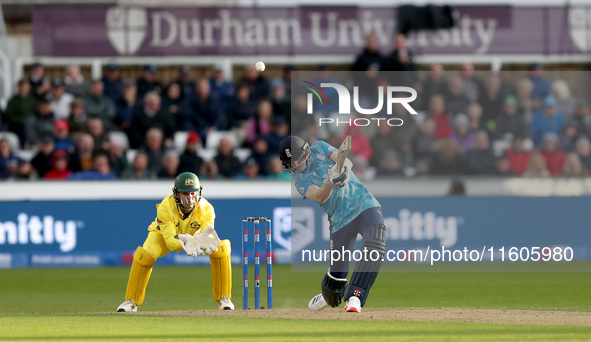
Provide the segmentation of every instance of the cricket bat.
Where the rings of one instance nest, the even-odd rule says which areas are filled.
[[[351,149],[351,137],[352,136],[348,135],[341,144],[338,150],[337,157],[337,172],[340,174],[345,161]]]

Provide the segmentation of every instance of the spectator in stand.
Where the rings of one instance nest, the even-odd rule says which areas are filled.
[[[535,100],[541,101],[550,95],[551,89],[551,83],[548,79],[543,76],[543,70],[542,66],[538,63],[532,63],[529,68],[528,75],[529,80],[533,83],[532,98]]]
[[[50,88],[50,84],[49,80],[45,75],[45,70],[43,64],[36,62],[31,65],[31,67],[28,81],[31,87],[31,95],[38,100],[45,99],[47,98],[47,94]]]
[[[68,154],[62,150],[56,150],[53,154],[51,159],[52,163],[52,166],[50,170],[44,174],[43,179],[48,180],[63,180],[67,179],[73,175],[73,172],[69,168]]]
[[[120,142],[117,140],[111,140],[109,143],[109,149],[108,151],[110,168],[115,174],[118,179],[124,179],[129,177],[130,167],[129,163],[126,156],[125,152],[122,147]]]
[[[528,133],[528,128],[523,117],[517,113],[517,99],[511,95],[504,100],[504,106],[503,110],[499,115],[496,121],[496,126],[494,136],[496,140],[504,139],[508,136],[513,136],[517,135],[526,137]]]
[[[474,142],[474,148],[466,153],[465,159],[470,173],[478,175],[493,175],[496,171],[496,158],[490,146],[488,134],[486,131],[479,131],[475,133]]]
[[[242,171],[235,176],[235,179],[240,180],[253,180],[262,179],[262,176],[259,171],[260,167],[256,160],[252,157],[248,157],[242,167]]]
[[[408,153],[412,151],[412,142],[418,130],[417,125],[412,115],[400,104],[394,104],[394,117],[402,119],[404,124],[395,128],[395,134],[392,135],[390,148],[394,149],[399,155],[401,160],[405,160]],[[387,125],[384,121],[381,125]],[[373,137],[371,137],[371,138],[373,142]],[[370,137],[368,133],[368,137]]]
[[[140,148],[148,155],[148,168],[151,173],[156,175],[161,167],[163,158],[165,151],[163,144],[163,132],[158,128],[154,127],[147,130],[146,134],[145,145]]]
[[[203,178],[208,179],[223,179],[223,177],[219,174],[219,170],[217,165],[215,161],[211,160],[204,163],[199,177],[203,179]]]
[[[206,79],[201,79],[197,81],[196,96],[192,99],[191,106],[193,113],[191,116],[192,122],[192,130],[196,131],[200,136],[207,140],[207,136],[210,132],[220,130],[225,130],[227,123],[225,113],[223,113],[218,103],[211,95],[211,90],[209,81]]]
[[[8,126],[8,130],[14,133],[19,137],[20,147],[24,147],[27,140],[26,133],[26,123],[30,116],[35,112],[37,103],[36,99],[30,95],[30,90],[31,86],[27,80],[22,79],[18,82],[17,89],[17,94],[13,95],[8,102],[4,114],[4,120]]]
[[[70,65],[66,70],[66,75],[64,79],[65,87],[65,92],[72,94],[76,98],[84,98],[90,94],[90,87],[88,83],[84,79],[81,73],[79,65]]]
[[[180,160],[178,168],[178,173],[189,172],[199,174],[204,162],[202,158],[197,154],[197,150],[200,143],[200,137],[196,132],[192,131],[188,135],[184,151],[180,156]]]
[[[586,168],[587,172],[591,172],[591,143],[589,139],[585,137],[581,137],[577,142],[576,147],[576,152],[578,155],[584,167]]]
[[[240,145],[243,143],[246,137],[246,123],[250,118],[255,117],[257,110],[257,102],[250,97],[250,88],[246,83],[242,83],[237,86],[236,96],[228,108],[227,114],[228,120],[228,127],[237,137]]]
[[[133,162],[130,179],[135,180],[149,180],[155,178],[148,168],[148,157],[145,152],[140,150],[136,155]]]
[[[517,90],[518,110],[518,114],[522,116],[527,124],[530,124],[533,118],[533,114],[536,109],[536,101],[532,98],[533,84],[528,78],[524,78],[519,80],[517,84]]]
[[[469,126],[469,121],[468,117],[464,114],[460,113],[455,117],[454,122],[454,131],[449,137],[449,139],[455,142],[459,147],[461,151],[463,157],[466,153],[474,148],[474,144],[476,132],[470,131]]]
[[[67,120],[69,126],[69,130],[73,136],[80,133],[87,132],[88,122],[88,118],[84,104],[82,100],[76,97],[70,104],[70,114]]]
[[[528,167],[531,154],[531,152],[525,150],[523,146],[523,137],[516,134],[513,138],[511,148],[505,151],[505,155],[508,160],[510,164],[510,168],[513,173],[517,175],[521,175],[525,172]]]
[[[534,151],[531,155],[527,169],[522,175],[523,177],[532,178],[549,177],[550,175],[544,158],[542,154],[538,151]]]
[[[77,148],[76,153],[76,158],[80,163],[81,171],[86,171],[92,168],[94,153],[95,149],[93,137],[88,133],[83,133],[78,136],[76,143]]]
[[[162,108],[170,114],[175,124],[175,131],[190,131],[192,128],[191,118],[192,114],[189,102],[188,97],[183,97],[181,93],[181,89],[178,83],[170,83],[162,97]]]
[[[291,96],[291,88],[292,72],[297,70],[296,69],[294,65],[285,65],[283,69],[283,75],[282,79],[286,88],[285,92],[290,96]]]
[[[501,83],[500,85],[499,92],[502,99],[504,99],[508,97],[509,96],[515,96],[516,92],[516,87],[514,83],[510,78],[511,72],[506,69],[506,67],[502,67],[498,74]]]
[[[113,103],[117,103],[121,99],[122,95],[123,85],[123,81],[121,77],[121,72],[119,66],[116,62],[110,62],[106,67],[102,79],[103,87],[103,96],[110,99]]]
[[[157,174],[158,179],[175,179],[178,174],[179,156],[173,151],[166,151],[162,159],[162,165],[160,169]]]
[[[561,177],[585,177],[589,175],[588,171],[581,162],[577,153],[571,152],[566,156],[566,160],[562,170]]]
[[[51,102],[51,110],[54,114],[55,119],[68,119],[70,114],[70,105],[74,99],[73,95],[65,92],[64,85],[62,79],[57,78],[52,81],[51,85],[51,89],[49,94],[49,98]]]
[[[564,151],[558,149],[558,136],[554,133],[545,133],[542,143],[542,150],[541,152],[550,175],[554,177],[559,176],[561,172],[565,162],[565,155]]]
[[[375,137],[371,141],[373,153],[370,162],[371,166],[377,167],[386,152],[391,149],[392,140],[393,140],[395,133],[394,129],[390,126],[386,124],[380,124],[377,128]],[[314,122],[314,127],[317,127],[315,123]],[[413,140],[417,137],[413,136]],[[298,135],[301,137],[303,135]],[[306,139],[305,141],[310,141]]]
[[[115,174],[111,171],[107,152],[101,151],[96,153],[92,159],[92,168],[86,171],[79,172],[67,178],[70,180],[116,180]]]
[[[482,116],[481,120],[486,128],[488,133],[494,133],[497,116],[501,113],[504,100],[500,92],[500,88],[501,82],[498,74],[492,74],[487,77],[484,91],[480,93],[480,96],[478,102],[482,107]]]
[[[51,110],[50,102],[44,99],[38,101],[36,112],[31,116],[29,118],[27,122],[27,138],[28,146],[35,148],[40,143],[43,138],[52,136],[55,121],[54,116]]]
[[[226,112],[235,95],[235,88],[233,84],[225,79],[223,71],[221,64],[214,65],[211,77],[209,80],[210,84],[212,98],[220,105],[222,111]]]
[[[162,86],[161,82],[157,80],[156,76],[157,72],[157,67],[154,65],[145,65],[143,68],[142,75],[136,80],[137,94],[137,98],[140,102],[146,100],[146,95],[149,93],[155,92],[156,94],[160,94],[162,90]]]
[[[151,128],[159,128],[163,134],[165,147],[169,147],[173,145],[173,132],[174,123],[169,113],[162,109],[160,96],[155,92],[150,92],[145,95],[142,106],[137,106],[131,119],[130,129],[128,134],[130,147],[136,149],[143,145],[145,141],[147,131]]]
[[[451,79],[445,100],[446,105],[446,109],[453,119],[458,113],[465,113],[470,102],[465,95],[464,82],[462,78],[458,76]]]
[[[571,121],[577,128],[577,131],[586,137],[591,139],[591,108],[586,100],[580,99],[577,103],[574,115]]]
[[[482,108],[478,103],[474,102],[467,107],[467,110],[466,115],[468,116],[470,123],[469,122],[469,127],[470,131],[474,131],[483,130],[485,129],[485,127],[481,120],[482,114]]]
[[[437,139],[434,137],[436,126],[434,119],[427,118],[421,125],[419,130],[413,141],[413,151],[414,163],[418,174],[423,175],[429,173],[429,165],[433,151],[435,150],[435,146]]]
[[[32,166],[39,178],[43,178],[43,177],[52,167],[52,157],[54,153],[55,149],[55,144],[52,137],[50,135],[49,137],[45,137],[41,140],[41,144],[39,145],[39,149],[31,161]]]
[[[278,156],[274,156],[270,158],[268,163],[267,178],[271,180],[290,180],[291,176],[284,168],[280,159]]]
[[[565,120],[563,114],[557,111],[557,101],[553,96],[549,96],[544,99],[543,104],[544,106],[543,111],[536,111],[530,126],[530,133],[532,139],[536,145],[540,145],[541,142],[546,133],[553,133],[557,134],[562,131],[565,125]]]
[[[429,174],[434,175],[455,175],[463,173],[466,169],[461,157],[461,151],[459,147],[455,142],[448,139],[440,139],[435,143],[434,154],[431,160]]]
[[[60,119],[55,122],[53,129],[53,138],[56,150],[62,150],[66,151],[69,155],[74,154],[76,149],[76,145],[74,141],[69,134],[69,125],[67,121],[63,119]]]
[[[563,131],[558,134],[558,149],[562,150],[566,152],[572,152],[575,148],[576,142],[582,135],[577,131],[577,127],[572,123],[567,123]]]
[[[105,130],[102,120],[99,118],[91,118],[88,122],[88,131],[93,138],[94,142],[94,146],[95,150],[104,150],[108,151],[110,148],[110,139],[108,134]]]
[[[465,97],[467,98],[469,102],[477,102],[483,87],[482,82],[474,76],[474,68],[472,64],[467,62],[461,64],[460,75],[463,82],[463,88]]]
[[[279,146],[282,140],[288,136],[290,132],[289,128],[289,124],[284,117],[279,116],[275,118],[272,128],[270,133],[265,136],[264,139],[267,143],[269,151],[273,151],[272,154],[278,153],[275,151],[279,151]],[[267,161],[264,163],[260,163],[260,165],[267,165]]]
[[[223,137],[220,141],[218,148],[218,152],[214,159],[219,171],[219,174],[228,179],[234,178],[241,170],[242,166],[239,159],[234,155],[234,148],[231,142],[227,137]]]
[[[431,97],[429,108],[429,117],[434,120],[436,125],[435,136],[438,139],[445,138],[449,136],[453,131],[453,130],[450,124],[450,117],[449,113],[445,109],[445,102],[443,96],[439,95],[434,95],[436,96]]]
[[[0,179],[21,178],[25,178],[29,176],[31,169],[30,164],[18,156],[13,152],[9,142],[5,137],[0,140]]]
[[[104,86],[102,81],[96,80],[91,83],[90,94],[83,99],[87,114],[90,117],[97,117],[101,119],[106,127],[110,128],[115,117],[116,111],[114,102],[109,98],[103,95]]]
[[[394,76],[389,79],[390,83],[399,86],[414,86],[417,81],[416,72],[415,74],[416,68],[414,61],[414,54],[408,49],[406,36],[402,34],[396,34],[394,42],[394,49],[390,55],[384,58],[381,69],[385,71],[392,71],[397,72],[390,75]]]
[[[500,176],[507,177],[511,177],[515,175],[512,171],[511,168],[511,164],[508,158],[504,156],[502,156],[496,160],[496,171],[495,175]]]
[[[177,79],[173,82],[179,86],[180,97],[188,101],[194,96],[196,87],[196,83],[193,79],[191,69],[189,66],[186,65],[179,68],[178,75]]]
[[[361,53],[357,56],[355,61],[349,70],[354,71],[365,71],[369,69],[373,65],[379,65],[385,62],[382,55],[379,50],[379,42],[376,34],[372,32],[366,36],[365,45]],[[392,60],[388,61],[388,65],[384,65],[389,67],[398,60]],[[385,68],[381,68],[388,71],[391,69]]]
[[[440,64],[433,64],[430,68],[427,79],[423,83],[421,88],[422,96],[419,93],[419,98],[424,99],[419,107],[422,110],[427,110],[430,104],[432,97],[438,95],[442,95],[444,96],[448,87],[447,81],[444,76],[444,67]]]
[[[246,137],[245,141],[247,145],[252,146],[256,140],[263,139],[264,141],[264,137],[270,133],[273,120],[272,106],[269,100],[263,100],[259,102],[256,115],[248,120],[246,124]]]
[[[401,159],[398,153],[394,150],[387,150],[380,161],[377,170],[377,176],[399,176],[403,175],[403,169]]]
[[[277,117],[281,117],[285,118],[288,123],[291,118],[291,101],[290,94],[286,93],[286,88],[284,83],[282,79],[276,77],[271,83],[271,99],[273,110],[274,115]]]
[[[133,115],[136,109],[136,104],[139,102],[136,100],[137,88],[134,83],[128,82],[124,84],[122,91],[122,96],[116,104],[116,116],[114,119],[114,123],[118,129],[122,130],[129,136],[130,132],[131,122]]]
[[[268,98],[270,89],[270,84],[267,78],[260,73],[256,71],[253,63],[248,63],[245,68],[244,76],[240,79],[240,83],[245,83],[249,85],[251,92],[250,91],[251,97],[255,100],[259,100]]]
[[[573,118],[577,103],[574,97],[572,96],[570,88],[567,82],[563,80],[555,80],[552,85],[552,94],[557,100],[557,111],[562,113],[567,121]]]

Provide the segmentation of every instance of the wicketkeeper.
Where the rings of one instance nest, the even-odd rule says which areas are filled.
[[[171,251],[178,252],[184,251],[191,256],[206,255],[210,257],[213,284],[213,299],[218,302],[220,310],[234,310],[234,306],[231,300],[232,277],[230,256],[231,252],[230,240],[220,240],[214,228],[215,213],[213,207],[206,199],[201,196],[202,190],[198,177],[194,174],[189,172],[184,172],[177,176],[172,190],[173,194],[166,197],[157,207],[157,217],[148,228],[149,233],[143,245],[136,250],[131,268],[124,302],[117,308],[117,312],[136,312],[138,307],[143,303],[146,289],[152,269],[157,259],[166,255]]]
[[[352,253],[358,233],[362,236],[362,249],[367,249],[367,255],[379,256],[375,262],[373,257],[357,262],[349,283],[346,279],[350,260],[343,258],[332,261],[332,265],[324,276],[321,285],[322,293],[312,298],[309,304],[310,310],[321,310],[329,305],[333,307],[339,306],[342,300],[346,301],[345,310],[351,312],[360,312],[366,301],[367,297],[380,269],[385,252],[386,230],[380,204],[366,188],[362,185],[351,171],[352,163],[347,157],[341,171],[337,170],[338,153],[336,148],[320,140],[312,146],[297,136],[289,136],[280,143],[280,157],[286,170],[296,177],[294,185],[303,197],[318,202],[322,209],[327,212],[330,223],[330,249],[340,251],[346,250]]]

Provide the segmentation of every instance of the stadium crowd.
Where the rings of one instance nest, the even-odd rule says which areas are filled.
[[[338,146],[345,135],[351,135],[354,172],[363,179],[386,176],[451,175],[486,175],[534,177],[589,176],[591,168],[591,108],[586,100],[573,97],[567,81],[546,79],[541,64],[530,64],[527,77],[511,82],[504,72],[479,77],[470,63],[462,64],[458,73],[447,73],[441,64],[431,65],[425,77],[420,77],[403,35],[397,36],[392,53],[383,56],[378,50],[376,36],[369,35],[363,50],[350,69],[356,84],[360,85],[363,108],[375,108],[378,87],[392,84],[413,86],[419,94],[414,104],[421,115],[411,115],[399,104],[393,116],[405,120],[402,126],[348,127],[331,130],[320,130],[312,115],[299,116],[292,123],[291,74],[295,67],[284,66],[282,76],[271,80],[248,64],[236,83],[226,80],[220,66],[213,66],[209,78],[193,79],[190,67],[181,67],[175,80],[165,85],[158,79],[156,65],[146,65],[137,80],[122,80],[120,66],[112,62],[105,67],[102,79],[86,81],[76,65],[68,66],[62,78],[47,79],[43,64],[37,63],[31,65],[26,79],[18,81],[16,93],[8,102],[2,113],[0,124],[0,179],[82,179],[93,180],[174,178],[180,172],[191,171],[210,179],[289,179],[277,155],[280,140],[291,133],[300,135],[311,142],[320,138]],[[306,98],[298,95],[294,100],[294,117],[306,111]],[[336,101],[329,101],[333,106],[317,106],[318,115],[333,116]],[[320,65],[317,74],[318,80],[330,79],[330,70]],[[375,116],[392,117],[383,112]]]

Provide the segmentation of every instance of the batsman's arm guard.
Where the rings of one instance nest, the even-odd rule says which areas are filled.
[[[328,271],[324,277],[322,281],[321,287],[323,296],[327,303],[332,307],[337,307],[341,303],[347,284],[347,280],[333,277]]]

